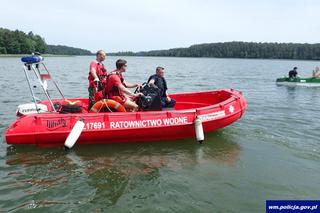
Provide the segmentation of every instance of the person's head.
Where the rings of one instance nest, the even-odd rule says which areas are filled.
[[[125,72],[126,70],[127,64],[126,66],[127,62],[127,61],[123,59],[118,59],[116,62],[116,69],[120,71]]]
[[[162,77],[164,77],[164,68],[159,66],[159,67],[156,68],[156,72],[157,76]]]
[[[98,50],[100,51],[97,51],[96,55],[96,59],[99,63],[100,62],[104,61],[106,57],[106,53],[102,50]]]
[[[292,69],[296,70],[299,68],[295,67]]]

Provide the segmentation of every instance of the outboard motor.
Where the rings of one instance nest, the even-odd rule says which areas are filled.
[[[28,103],[26,104],[22,104],[18,106],[16,113],[17,116],[23,116],[31,114],[41,113],[48,112],[48,109],[46,105],[38,103]]]
[[[147,84],[141,88],[139,92],[143,93],[145,95],[141,97],[140,97],[137,104],[145,111],[151,111],[162,110],[161,103],[160,91],[158,88],[151,86],[150,86]]]

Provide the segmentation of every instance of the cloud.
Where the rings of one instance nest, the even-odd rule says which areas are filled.
[[[191,0],[187,1],[177,0],[159,0],[115,1],[95,0],[91,1],[79,0],[67,0],[45,1],[35,0],[29,3],[5,0],[1,0],[6,9],[0,13],[1,26],[11,29],[19,29],[27,32],[32,31],[43,36],[49,44],[61,44],[90,49],[94,51],[102,48],[109,52],[130,50],[134,51],[156,49],[162,49],[187,46],[197,43],[205,43],[238,40],[236,41],[283,42],[308,42],[312,43],[319,42],[320,25],[318,21],[319,17],[320,2],[313,0],[300,1],[296,0],[262,0],[258,1],[250,0],[227,0],[223,1],[211,0]]]

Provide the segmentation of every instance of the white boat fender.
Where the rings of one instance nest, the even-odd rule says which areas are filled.
[[[199,143],[202,143],[204,140],[204,133],[203,129],[202,122],[201,118],[198,116],[196,116],[196,118],[194,122],[195,126],[195,128],[196,138]]]
[[[85,125],[84,120],[85,119],[79,119],[75,124],[73,128],[69,134],[64,144],[65,149],[67,150],[72,148],[80,136],[83,130]]]

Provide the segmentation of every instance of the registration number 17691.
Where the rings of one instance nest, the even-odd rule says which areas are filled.
[[[105,129],[105,122],[87,122],[86,124],[85,122],[84,130],[92,130]]]

